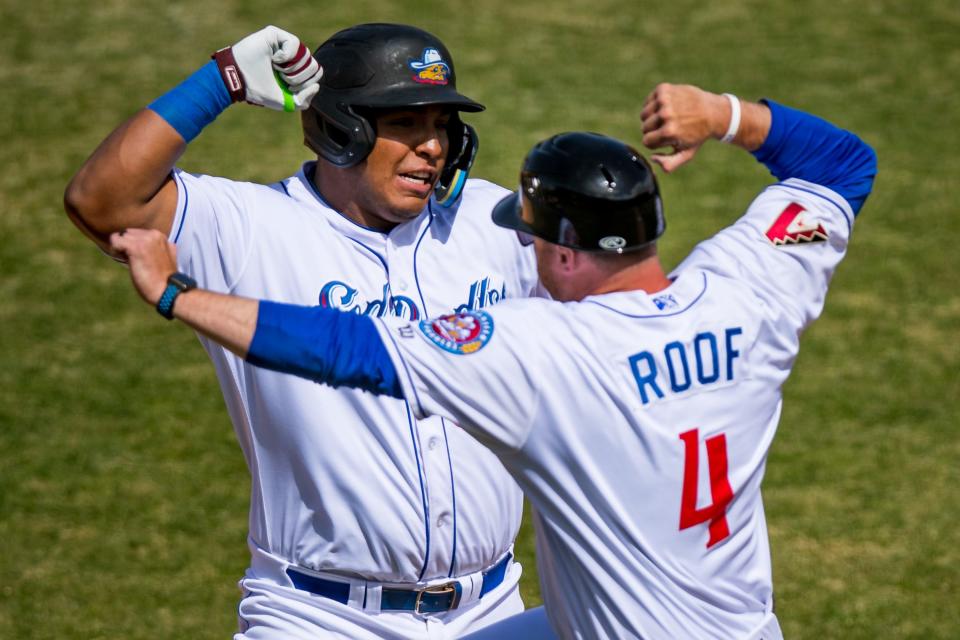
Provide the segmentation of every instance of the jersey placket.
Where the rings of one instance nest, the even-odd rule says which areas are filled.
[[[427,580],[453,575],[456,532],[453,474],[442,420],[435,417],[423,420],[414,420],[413,430],[424,487],[425,499],[425,516],[428,553],[421,578]],[[425,321],[433,310],[425,309],[424,296],[413,270],[415,243],[403,242],[396,244],[392,241],[394,234],[390,234],[386,244],[387,261],[390,266],[388,277],[395,314],[413,320]],[[406,307],[417,310],[417,316],[408,315]]]

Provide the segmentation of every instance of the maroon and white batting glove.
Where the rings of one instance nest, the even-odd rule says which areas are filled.
[[[213,57],[217,62],[221,75],[233,101],[242,101],[284,111],[305,110],[319,90],[319,81],[322,76],[322,69],[308,49],[295,35],[273,26],[269,26],[246,37],[234,45],[216,52]]]

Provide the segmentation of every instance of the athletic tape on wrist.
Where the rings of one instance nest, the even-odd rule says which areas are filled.
[[[222,79],[217,63],[211,60],[174,88],[147,106],[164,119],[188,142],[197,136],[203,128],[209,124],[225,109],[231,104],[231,97]]]
[[[739,130],[741,119],[741,107],[739,99],[734,95],[727,92],[722,95],[727,98],[731,107],[731,116],[727,131],[721,139],[721,142],[730,143],[734,140]]]

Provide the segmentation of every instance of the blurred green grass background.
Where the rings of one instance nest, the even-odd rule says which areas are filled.
[[[528,146],[559,130],[592,129],[639,143],[639,109],[644,96],[658,81],[687,82],[753,99],[766,96],[821,115],[860,134],[878,151],[881,171],[819,322],[807,333],[796,370],[785,388],[785,410],[768,465],[765,496],[772,545],[778,614],[788,638],[960,638],[960,497],[960,445],[956,436],[960,386],[958,266],[960,7],[955,1],[813,0],[802,3],[731,0],[712,3],[591,0],[462,2],[360,0],[339,3],[158,1],[106,0],[100,3],[0,1],[0,446],[0,638],[225,638],[235,629],[236,582],[247,564],[245,541],[249,481],[210,366],[190,331],[162,321],[135,297],[124,270],[106,259],[72,227],[61,210],[62,190],[74,171],[110,129],[203,63],[210,52],[272,22],[316,44],[338,29],[365,20],[415,23],[440,35],[453,51],[463,92],[488,104],[488,112],[471,118],[483,140],[474,174],[511,187]],[[764,169],[739,151],[713,144],[691,165],[661,181],[670,228],[660,250],[673,265],[698,241],[733,220],[769,178]],[[189,170],[263,182],[284,177],[308,157],[295,117],[237,105],[193,142],[180,164]],[[540,602],[528,524],[518,547],[526,566],[523,587],[529,605]]]

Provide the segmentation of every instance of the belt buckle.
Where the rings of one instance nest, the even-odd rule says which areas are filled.
[[[425,593],[433,595],[440,595],[453,594],[447,611],[455,609],[459,601],[459,595],[458,591],[459,583],[453,581],[440,585],[430,587],[417,591],[414,607],[415,614],[422,614],[420,607],[423,601],[423,597]]]

